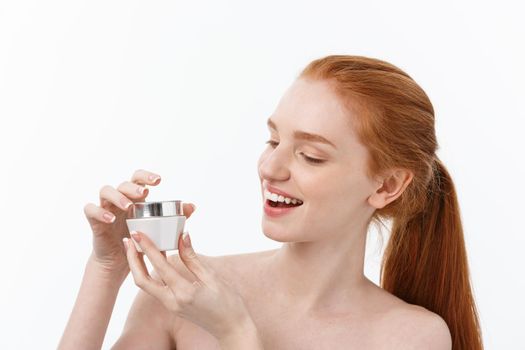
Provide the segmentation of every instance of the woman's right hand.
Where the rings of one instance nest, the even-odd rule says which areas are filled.
[[[108,185],[102,187],[99,194],[100,202],[100,206],[90,203],[86,204],[84,208],[84,212],[92,230],[93,236],[93,250],[90,258],[106,272],[111,275],[120,276],[125,278],[129,272],[129,268],[122,240],[125,237],[130,237],[129,231],[126,223],[127,213],[132,203],[137,202],[144,201],[150,191],[145,185],[157,186],[160,182],[160,176],[151,172],[139,168],[132,176],[131,181],[123,181],[116,189]],[[195,209],[193,205],[189,203],[183,203],[183,213],[188,219]]]

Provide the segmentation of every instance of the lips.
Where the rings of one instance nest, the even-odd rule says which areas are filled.
[[[286,214],[289,214],[294,212],[296,208],[298,208],[301,206],[283,207],[272,207],[269,203],[269,201],[265,201],[264,206],[264,212],[268,218],[275,218],[286,217]]]
[[[273,193],[294,199],[301,199],[289,193],[288,193],[268,184],[265,187],[267,190]]]

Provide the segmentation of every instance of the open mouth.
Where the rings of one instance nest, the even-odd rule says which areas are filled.
[[[270,207],[275,207],[279,208],[280,207],[284,208],[295,207],[302,205],[304,203],[298,204],[293,204],[291,203],[287,204],[284,202],[275,202],[269,199],[266,199],[267,202]]]

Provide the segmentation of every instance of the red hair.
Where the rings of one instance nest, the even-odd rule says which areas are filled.
[[[381,285],[384,289],[411,304],[417,304],[441,316],[447,324],[451,333],[453,349],[483,349],[480,324],[470,283],[467,257],[457,196],[450,174],[435,153],[438,147],[435,132],[433,107],[427,95],[411,77],[399,68],[385,61],[361,56],[333,55],[315,60],[308,64],[300,74],[299,78],[328,81],[349,110],[359,110],[354,127],[360,141],[369,151],[367,173],[370,178],[385,174],[388,169],[399,167],[412,171],[414,176],[411,182],[397,199],[374,212],[370,221],[384,226],[383,220],[392,220],[392,229],[382,262],[380,275]]]

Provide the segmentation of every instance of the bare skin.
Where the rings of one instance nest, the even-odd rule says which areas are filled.
[[[448,329],[439,316],[419,306],[409,304],[383,290],[372,282],[368,280],[365,294],[361,296],[357,306],[342,304],[336,309],[323,313],[306,313],[296,307],[292,301],[286,302],[272,285],[272,277],[267,275],[267,264],[274,257],[277,249],[262,252],[214,257],[199,255],[203,259],[211,264],[220,275],[238,290],[247,304],[266,349],[423,349],[450,349]],[[220,350],[219,344],[214,337],[198,326],[181,318],[176,318],[160,305],[156,299],[140,291],[127,320],[122,337],[112,349],[122,349],[138,343],[145,345],[144,336],[148,339],[147,343],[155,348],[186,350],[194,349],[211,350]],[[180,273],[187,272],[176,254],[167,257]]]
[[[270,120],[270,143],[261,155],[257,163],[262,195],[270,185],[304,202],[283,216],[273,217],[263,210],[262,231],[270,239],[283,243],[281,248],[269,251],[216,257],[198,255],[242,296],[265,349],[426,349],[447,350],[451,348],[451,339],[447,325],[439,316],[421,307],[408,304],[383,290],[365,277],[363,265],[368,224],[373,213],[398,198],[413,179],[412,171],[397,168],[373,179],[365,175],[369,152],[352,131],[356,112],[345,109],[329,84],[298,79],[286,92]],[[122,237],[115,237],[114,225],[101,224],[103,209],[92,205],[85,208],[95,235],[94,248],[75,307],[59,348],[80,348],[78,344],[95,344],[81,348],[99,348],[121,283],[129,271],[120,241]],[[130,311],[122,334],[112,349],[220,349],[217,340],[202,328],[168,311],[159,300],[140,289]],[[115,208],[103,204],[110,202],[122,211],[126,208],[120,203],[123,196],[137,200],[145,198],[145,194],[137,194],[137,184],[159,184],[146,179],[151,174],[139,170],[129,182],[123,183],[117,190],[105,187],[101,194],[102,207],[111,210]],[[168,257],[169,261],[184,278],[191,281],[193,276],[176,254]],[[298,130],[318,134],[332,142],[334,146],[296,137]],[[189,217],[194,210],[188,205],[184,212]],[[159,279],[153,270],[152,278]],[[314,163],[311,158],[322,160]]]
[[[257,164],[262,194],[269,185],[290,194],[290,197],[302,200],[303,204],[285,215],[276,217],[263,212],[262,229],[267,238],[284,243],[281,248],[273,251],[212,258],[215,266],[225,274],[225,279],[234,283],[246,301],[267,349],[422,349],[451,349],[449,329],[440,317],[421,307],[408,304],[378,287],[364,276],[364,258],[366,237],[369,221],[375,210],[385,206],[399,197],[413,179],[413,173],[406,169],[396,168],[371,180],[365,173],[369,152],[353,132],[357,110],[347,110],[327,82],[297,79],[285,93],[269,121],[270,139]],[[179,349],[214,349],[214,343],[190,324],[181,321],[176,328],[175,336]],[[297,131],[319,134],[333,145],[299,137]]]

